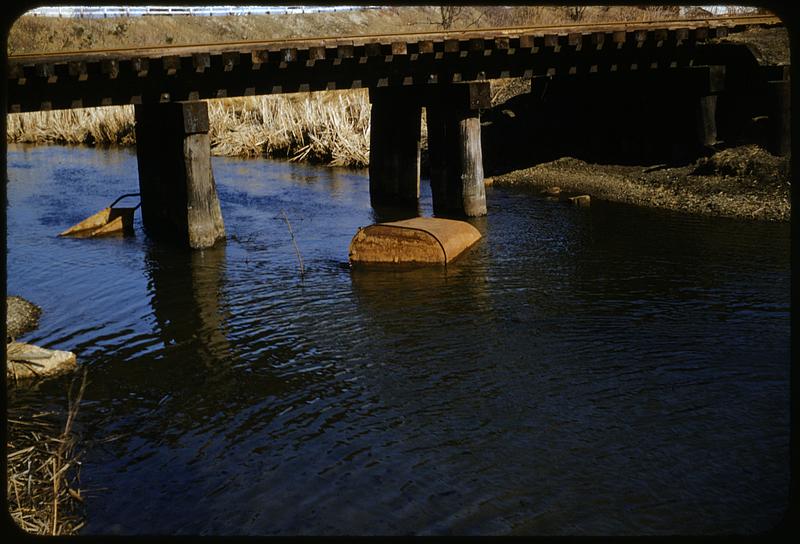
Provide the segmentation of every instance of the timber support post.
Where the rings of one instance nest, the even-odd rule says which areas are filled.
[[[425,101],[428,127],[428,142],[431,186],[434,212],[439,215],[464,215],[470,217],[482,216],[487,214],[483,168],[481,141],[480,110],[491,106],[489,81],[479,81],[446,85],[432,91]]]
[[[783,80],[767,81],[767,96],[769,107],[768,115],[770,132],[768,141],[769,151],[778,156],[788,156],[791,152],[791,141],[790,104],[791,98],[790,80]]]
[[[725,88],[726,69],[724,65],[712,65],[708,66],[698,66],[693,68],[700,75],[696,84],[700,95],[696,108],[696,120],[697,142],[700,147],[708,149],[717,143],[717,124],[716,120],[717,102],[717,97]]]
[[[135,128],[143,224],[147,234],[155,239],[176,241],[195,249],[209,248],[226,236],[210,158],[208,107],[203,100],[159,104],[135,105]]]
[[[419,198],[421,107],[412,92],[403,93],[403,89],[385,88],[371,88],[369,93],[371,105],[369,172],[370,199],[373,206],[416,206]]]

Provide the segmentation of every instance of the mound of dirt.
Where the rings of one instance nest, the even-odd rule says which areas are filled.
[[[754,177],[767,182],[782,178],[788,178],[788,168],[789,164],[787,159],[774,156],[762,148],[756,145],[747,145],[734,148],[726,149],[716,153],[709,157],[698,160],[692,174],[697,175],[712,175]]]
[[[791,183],[787,158],[775,157],[757,146],[742,146],[721,151],[692,165],[673,167],[659,165],[651,167],[593,164],[571,157],[567,157],[494,177],[493,184],[497,186],[519,186],[539,189],[556,186],[569,193],[588,194],[597,199],[648,207],[668,209],[687,213],[775,221],[789,221],[791,213]]]
[[[789,35],[785,26],[775,28],[755,28],[741,32],[729,34],[726,38],[718,39],[719,43],[741,43],[746,44],[758,62],[763,65],[781,65],[790,64],[790,50]]]

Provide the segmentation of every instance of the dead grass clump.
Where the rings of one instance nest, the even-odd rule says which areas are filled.
[[[17,143],[54,144],[126,145],[135,144],[133,106],[110,106],[105,107],[17,113],[7,115],[7,141]]]
[[[234,98],[209,101],[211,151],[216,155],[253,157],[260,156],[283,157],[293,160],[306,160],[338,166],[366,167],[369,160],[370,107],[367,90],[347,90],[284,95]],[[12,114],[8,116],[7,141],[18,143],[53,144],[135,145],[133,105],[109,107],[47,111]]]
[[[79,479],[79,462],[75,452],[76,439],[72,429],[86,383],[86,372],[74,398],[68,400],[67,418],[63,430],[59,432],[57,415],[52,412],[28,414],[22,409],[10,409],[8,413],[7,458],[7,493],[9,512],[13,520],[26,532],[41,535],[67,535],[76,534],[84,524],[80,505],[83,501],[78,487]]]
[[[291,160],[306,160],[338,166],[367,166],[369,159],[369,143],[370,109],[367,92],[363,90],[311,93],[289,96],[265,96],[218,100],[209,102],[212,153],[219,155],[287,157]]]
[[[774,156],[762,148],[756,145],[747,145],[720,151],[709,157],[700,159],[692,173],[696,175],[714,175],[748,177],[753,177],[766,180],[787,177],[788,171],[788,160]]]

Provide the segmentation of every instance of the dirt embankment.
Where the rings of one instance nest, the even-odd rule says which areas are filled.
[[[523,186],[539,188],[560,187],[563,192],[589,195],[597,199],[706,215],[788,222],[791,210],[791,182],[788,159],[776,157],[754,144],[724,150],[687,166],[669,167],[661,165],[649,167],[590,164],[580,160],[568,157],[494,177],[492,183],[499,186]]]
[[[39,53],[66,50],[80,50],[143,46],[177,45],[234,41],[279,39],[318,36],[337,36],[469,29],[498,26],[551,25],[578,22],[626,21],[676,18],[677,8],[666,6],[591,6],[587,7],[551,6],[388,6],[381,9],[320,13],[201,17],[187,16],[123,17],[103,19],[81,19],[23,16],[9,29],[8,54]]]

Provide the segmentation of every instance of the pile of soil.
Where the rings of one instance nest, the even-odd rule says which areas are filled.
[[[569,157],[493,177],[492,184],[500,186],[525,186],[543,188],[557,186],[566,192],[588,194],[597,199],[698,214],[775,221],[789,221],[791,209],[791,183],[787,158],[775,157],[757,146],[749,145],[718,152],[691,165],[674,167],[659,165],[649,167],[591,164]]]
[[[719,43],[742,43],[747,45],[760,65],[781,65],[790,64],[790,50],[789,35],[786,27],[777,27],[775,28],[754,28],[741,32],[733,33],[724,38],[715,40]]]

